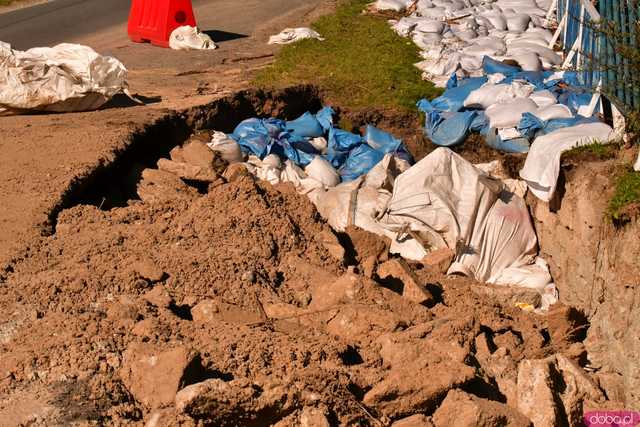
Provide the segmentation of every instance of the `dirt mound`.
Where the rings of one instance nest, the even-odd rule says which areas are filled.
[[[336,237],[306,198],[287,186],[272,187],[241,174],[231,175],[230,182],[209,170],[207,186],[147,169],[138,188],[146,197],[109,211],[82,205],[61,212],[55,234],[30,250],[28,261],[18,266],[2,289],[0,323],[0,416],[14,424],[29,422],[46,424],[80,422],[121,423],[238,425],[383,425],[418,414],[430,417],[445,399],[460,398],[449,390],[464,389],[469,413],[481,410],[486,418],[522,420],[517,407],[519,362],[563,352],[577,360],[570,319],[539,317],[516,308],[514,302],[528,299],[526,292],[492,288],[461,278],[449,278],[428,267],[388,260],[386,241],[354,228]],[[165,198],[152,197],[160,181]],[[446,407],[434,420],[445,420]]]

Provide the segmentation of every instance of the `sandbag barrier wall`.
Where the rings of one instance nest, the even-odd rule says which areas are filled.
[[[578,70],[581,81],[586,87],[595,88],[600,84],[607,95],[621,110],[640,110],[640,77],[630,70],[629,63],[615,49],[614,43],[598,33],[594,25],[602,19],[614,23],[619,31],[628,34],[624,41],[630,45],[636,45],[640,40],[635,40],[634,26],[640,15],[637,0],[599,0],[597,9],[589,0],[557,0],[557,19],[560,24],[560,37],[567,60],[563,66]]]

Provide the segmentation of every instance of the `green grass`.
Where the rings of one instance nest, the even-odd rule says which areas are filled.
[[[608,214],[614,222],[625,222],[629,220],[627,208],[633,205],[640,204],[640,172],[635,172],[632,168],[628,167],[623,170],[617,177],[615,181],[615,193],[609,203]]]
[[[441,91],[428,82],[422,80],[420,71],[412,65],[421,60],[418,49],[411,40],[402,38],[393,32],[385,19],[361,14],[371,0],[346,0],[340,2],[335,14],[322,17],[311,26],[327,40],[322,42],[315,40],[306,40],[286,46],[279,52],[273,65],[262,71],[255,80],[257,86],[265,88],[280,88],[302,83],[315,84],[323,90],[328,99],[340,106],[350,108],[396,108],[415,111],[415,103],[423,97],[432,98],[439,95]]]
[[[582,146],[576,147],[564,153],[563,160],[582,159],[595,160],[602,161],[614,158],[619,150],[619,144],[611,143],[607,144],[603,144],[596,142],[591,144]]]

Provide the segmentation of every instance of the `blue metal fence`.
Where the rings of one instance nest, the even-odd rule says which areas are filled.
[[[580,79],[585,86],[593,88],[600,84],[609,97],[622,109],[640,109],[640,75],[632,72],[626,59],[616,51],[614,42],[594,31],[593,25],[601,20],[614,23],[620,34],[625,34],[625,42],[631,45],[637,45],[640,40],[636,40],[634,26],[640,16],[638,8],[638,0],[598,0],[596,7],[590,0],[558,0],[557,9],[557,18],[562,30],[560,39],[567,58],[564,67],[578,70]]]

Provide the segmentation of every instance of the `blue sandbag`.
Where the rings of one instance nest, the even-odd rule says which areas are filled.
[[[464,109],[464,102],[471,92],[479,88],[489,80],[485,77],[474,77],[472,78],[464,79],[458,83],[457,87],[448,90],[441,96],[435,99],[430,102],[424,99],[418,102],[417,106],[422,111],[426,113],[431,111],[450,112],[457,112]]]
[[[487,126],[483,132],[486,144],[495,149],[507,153],[528,153],[530,146],[528,139],[524,138],[518,138],[507,140],[502,140],[502,139],[495,128],[491,128]]]
[[[303,167],[307,166],[318,154],[307,153],[303,151],[298,149],[291,143],[285,139],[280,139],[278,143],[273,146],[271,153],[276,154],[283,158],[289,159],[297,165]]]
[[[316,116],[308,112],[307,112],[295,120],[286,122],[286,130],[291,131],[295,135],[308,138],[314,138],[324,136],[324,131],[323,127],[316,118]]]
[[[457,87],[458,85],[458,78],[456,73],[453,73],[450,77],[446,84],[446,88],[448,89],[452,89]]]
[[[335,115],[335,111],[330,107],[325,107],[316,114],[316,118],[322,127],[325,133],[334,127],[333,115]]]
[[[348,157],[342,168],[339,171],[343,182],[352,181],[367,173],[381,161],[384,157],[384,153],[373,148],[366,144],[361,144],[350,152]]]
[[[392,153],[398,151],[402,145],[402,141],[394,137],[390,134],[379,129],[371,125],[367,125],[365,135],[365,139],[368,145],[375,149],[384,153]]]
[[[488,56],[484,56],[482,64],[483,71],[485,75],[489,75],[493,74],[500,73],[508,77],[514,74],[516,74],[522,71],[521,67],[510,65],[508,65],[501,62],[493,59]]]
[[[571,118],[567,118],[553,119],[546,121],[543,120],[531,113],[524,113],[518,127],[519,132],[524,136],[532,140],[539,136],[541,136],[562,128],[576,126],[581,124],[596,123],[601,121],[596,117],[586,117],[578,116]]]
[[[242,131],[243,137],[236,139],[235,135],[234,138],[238,143],[243,151],[253,154],[262,159],[270,153],[274,140],[267,135],[257,132],[246,132]]]
[[[591,102],[593,94],[588,92],[580,92],[573,90],[564,90],[558,97],[558,102],[565,105],[570,108],[573,114],[577,114],[578,110],[583,106],[588,106]]]
[[[278,138],[276,137],[286,129],[286,123],[282,120],[271,118],[264,119],[252,118],[243,121],[237,126],[232,135],[234,140],[238,140],[249,134],[257,133],[274,138]]]
[[[360,136],[344,130],[336,128],[332,128],[329,132],[329,136],[328,143],[329,148],[333,148],[339,151],[349,151],[354,148],[363,143],[363,138]]]
[[[450,147],[464,142],[477,115],[477,111],[471,111],[443,114],[436,111],[430,111],[426,117],[426,134],[436,146]]]

